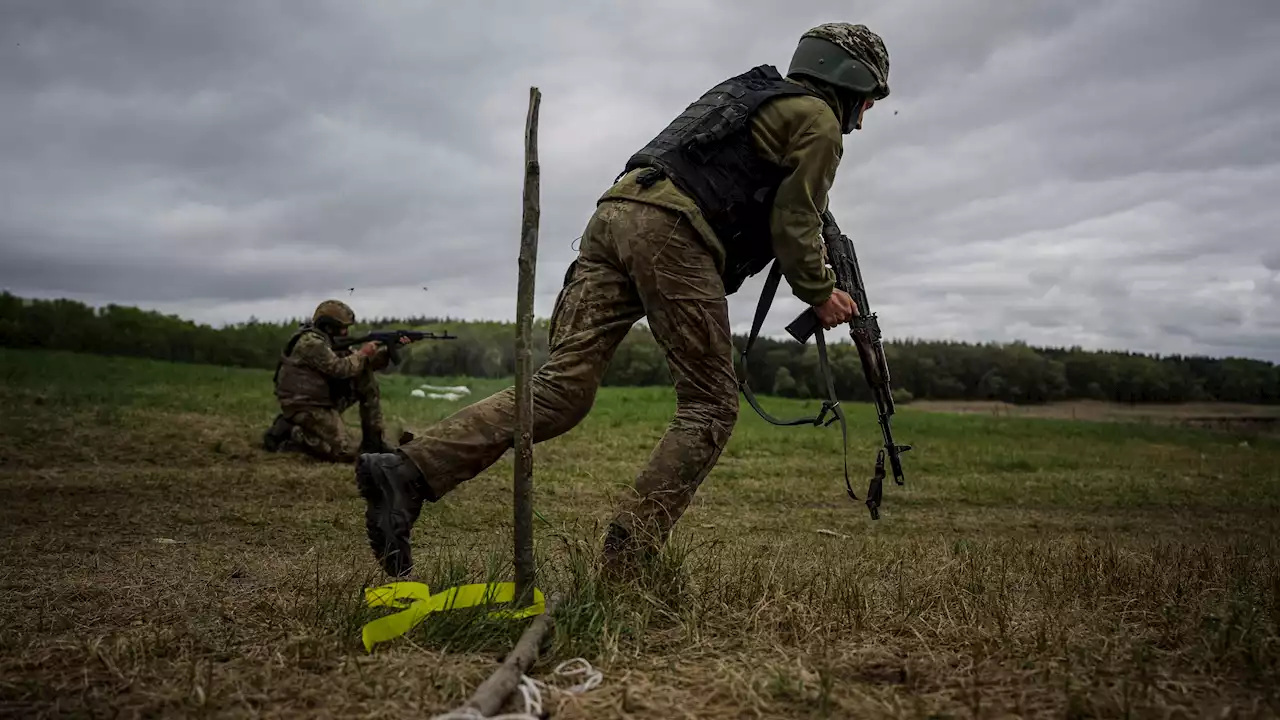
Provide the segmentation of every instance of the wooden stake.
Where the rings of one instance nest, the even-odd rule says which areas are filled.
[[[526,607],[532,604],[536,570],[533,556],[532,456],[533,408],[531,386],[531,351],[532,317],[539,218],[540,169],[537,156],[537,131],[540,91],[531,86],[525,137],[525,174],[522,229],[518,266],[515,384],[515,409],[516,415],[514,487],[515,607]],[[542,640],[554,624],[552,613],[558,601],[557,597],[547,597],[544,612],[534,618],[497,670],[478,687],[464,707],[474,708],[485,716],[495,714],[519,684],[521,677],[537,659]]]
[[[523,633],[510,653],[505,657],[501,666],[479,686],[464,706],[476,709],[486,717],[495,714],[519,684],[521,678],[537,659],[543,639],[554,626],[552,613],[559,598],[547,597],[545,605],[545,612],[535,617]]]
[[[532,458],[533,408],[531,386],[531,333],[540,206],[540,169],[537,153],[537,130],[541,91],[531,86],[525,136],[525,170],[522,231],[518,265],[518,281],[515,378],[516,390],[515,400],[516,422],[514,476],[514,531],[515,607],[525,607],[532,603],[535,572],[533,549],[532,474]]]

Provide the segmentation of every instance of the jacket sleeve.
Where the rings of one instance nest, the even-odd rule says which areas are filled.
[[[340,358],[324,340],[309,333],[300,338],[294,349],[293,356],[298,362],[332,379],[347,379],[357,377],[366,365],[366,358],[356,352]]]
[[[834,288],[834,272],[825,265],[825,249],[821,235],[821,212],[826,210],[829,190],[833,183],[843,150],[841,130],[834,114],[823,104],[798,98],[799,102],[777,102],[774,114],[760,118],[777,126],[775,131],[758,133],[757,140],[774,142],[778,163],[788,172],[778,187],[771,216],[771,231],[774,253],[778,260],[783,274],[796,297],[810,305],[817,305],[826,301]]]

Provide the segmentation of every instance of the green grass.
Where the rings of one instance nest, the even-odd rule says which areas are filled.
[[[689,510],[650,581],[621,592],[599,584],[593,566],[613,501],[648,456],[676,405],[669,389],[605,389],[582,426],[535,449],[536,531],[543,589],[563,594],[555,637],[535,674],[545,679],[556,662],[582,655],[605,672],[604,685],[576,699],[555,698],[555,717],[1271,717],[1280,710],[1280,553],[1280,442],[1265,437],[1148,425],[942,414],[900,407],[895,428],[900,441],[916,447],[905,456],[907,486],[887,484],[880,522],[843,494],[838,428],[774,428],[745,407],[731,443]],[[463,701],[524,626],[463,609],[434,616],[404,638],[364,654],[359,627],[382,613],[361,606],[362,588],[384,582],[368,552],[351,469],[259,450],[260,434],[274,414],[268,372],[55,353],[0,351],[0,714],[19,716],[431,716]],[[433,588],[510,578],[511,462],[508,457],[425,512],[413,536],[420,578]],[[411,398],[408,392],[426,379],[386,376],[381,389],[391,434],[422,427],[465,404]],[[850,405],[850,462],[856,493],[864,493],[879,436],[870,407]],[[437,377],[432,384],[468,384],[478,398],[508,383]],[[771,411],[796,415],[816,404],[765,398]]]

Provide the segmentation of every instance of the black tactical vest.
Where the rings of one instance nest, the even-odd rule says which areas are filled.
[[[273,379],[273,384],[278,384],[280,372],[283,366],[289,362],[290,356],[294,348],[304,333],[315,330],[310,324],[303,324],[299,328],[288,340],[278,360]]]
[[[629,159],[623,174],[640,167],[652,168],[638,177],[640,184],[647,187],[665,175],[681,190],[692,197],[723,244],[727,255],[723,279],[727,294],[737,291],[745,279],[763,270],[774,257],[769,223],[774,196],[786,170],[762,158],[754,148],[748,121],[765,101],[782,96],[816,95],[800,85],[786,81],[773,66],[762,65],[715,86],[692,104],[641,150]]]
[[[274,378],[275,394],[282,407],[334,407],[339,397],[351,394],[355,382],[351,379],[330,378],[310,367],[300,363],[291,356],[297,343],[305,333],[316,333],[325,338],[332,349],[332,339],[312,325],[303,325],[290,337],[278,361]],[[349,354],[350,348],[334,352],[340,357]]]

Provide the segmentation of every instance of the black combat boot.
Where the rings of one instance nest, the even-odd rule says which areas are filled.
[[[361,454],[356,461],[356,480],[359,491],[366,502],[366,528],[371,549],[387,574],[396,577],[406,577],[412,569],[410,538],[412,527],[418,518],[427,490],[420,473],[412,461],[399,452]]]
[[[628,585],[641,584],[660,589],[678,578],[672,568],[668,568],[661,558],[659,545],[652,542],[644,542],[619,524],[611,522],[606,532],[601,560],[601,580],[610,585]]]
[[[635,580],[640,574],[640,558],[635,544],[628,530],[615,523],[611,523],[606,532],[601,560],[602,579],[611,582],[623,583]]]
[[[282,444],[289,439],[291,435],[292,425],[282,414],[278,414],[271,425],[263,435],[263,448],[268,452],[278,452],[281,448]]]

